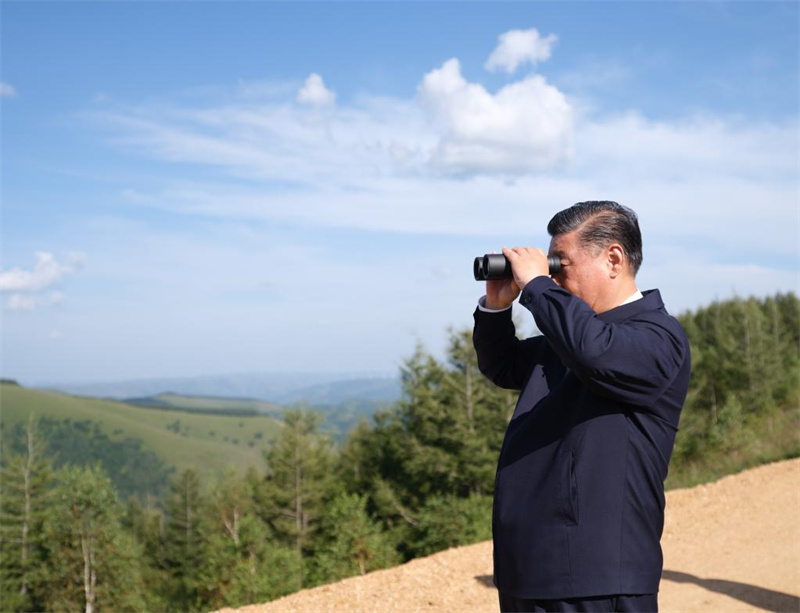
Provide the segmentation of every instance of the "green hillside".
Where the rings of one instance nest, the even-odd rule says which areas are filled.
[[[282,415],[284,407],[280,405],[257,399],[216,397],[178,394],[171,392],[165,392],[157,395],[139,398],[129,398],[124,400],[125,403],[143,407],[160,408],[168,410],[178,410],[187,412],[240,415],[267,415],[277,417]]]
[[[341,388],[350,382],[340,382],[335,385],[318,386],[310,389],[311,399],[301,398],[290,401],[283,405],[257,399],[190,395],[167,392],[152,396],[132,398],[127,398],[122,402],[140,407],[156,408],[171,411],[229,416],[246,416],[265,415],[281,419],[286,408],[297,408],[309,410],[319,413],[322,417],[321,430],[329,434],[336,441],[341,443],[345,440],[347,433],[357,425],[362,418],[369,421],[376,411],[387,407],[389,403],[369,398],[360,399],[356,398],[341,400],[342,394]],[[384,382],[372,385],[380,391],[387,386]],[[358,391],[368,389],[364,383],[358,383]]]
[[[154,451],[168,466],[173,466],[179,471],[189,467],[206,474],[219,472],[231,465],[243,471],[248,465],[262,466],[264,461],[262,455],[280,430],[281,422],[271,416],[235,416],[209,415],[140,407],[113,401],[26,389],[16,385],[4,383],[0,385],[0,425],[5,439],[15,425],[27,423],[29,414],[33,413],[38,417],[77,421],[87,420],[98,424],[100,431],[113,440],[121,441],[128,437],[142,439],[142,449]]]

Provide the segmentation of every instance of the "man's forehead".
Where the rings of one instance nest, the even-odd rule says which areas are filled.
[[[557,235],[551,238],[550,245],[550,250],[551,254],[556,254],[556,252],[565,253],[572,251],[575,248],[576,232],[569,232],[571,233]]]

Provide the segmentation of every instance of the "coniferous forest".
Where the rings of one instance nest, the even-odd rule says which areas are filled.
[[[1,602],[3,611],[206,611],[273,599],[297,590],[394,565],[450,547],[490,539],[492,494],[495,465],[517,394],[494,387],[479,373],[469,330],[450,332],[446,362],[439,362],[420,346],[402,367],[403,400],[353,429],[342,444],[336,445],[320,429],[320,415],[298,409],[285,413],[281,433],[261,464],[241,474],[232,470],[208,483],[192,469],[168,476],[159,496],[121,495],[101,465],[55,464],[37,422],[31,421],[15,443],[4,448],[0,486]],[[731,299],[679,316],[692,345],[693,375],[667,479],[667,488],[691,486],[753,465],[800,455],[800,301],[791,293],[761,299]]]

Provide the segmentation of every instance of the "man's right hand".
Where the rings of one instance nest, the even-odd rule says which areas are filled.
[[[498,280],[487,280],[486,285],[486,308],[494,310],[499,310],[504,309],[511,305],[521,292],[521,291],[513,279],[500,279]]]

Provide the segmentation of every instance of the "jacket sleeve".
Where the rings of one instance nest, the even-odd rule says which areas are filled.
[[[571,369],[590,390],[601,395],[632,404],[645,407],[652,405],[676,377],[689,356],[688,342],[679,324],[664,311],[660,315],[627,320],[622,323],[609,323],[602,320],[584,301],[560,287],[548,277],[536,277],[524,288],[521,302],[532,311],[537,325],[565,366]]]
[[[511,309],[495,313],[486,312],[476,308],[474,315],[473,343],[477,356],[479,369],[488,379],[498,386],[507,389],[522,390],[535,365],[541,362],[547,342],[543,336],[520,340],[516,338]]]

